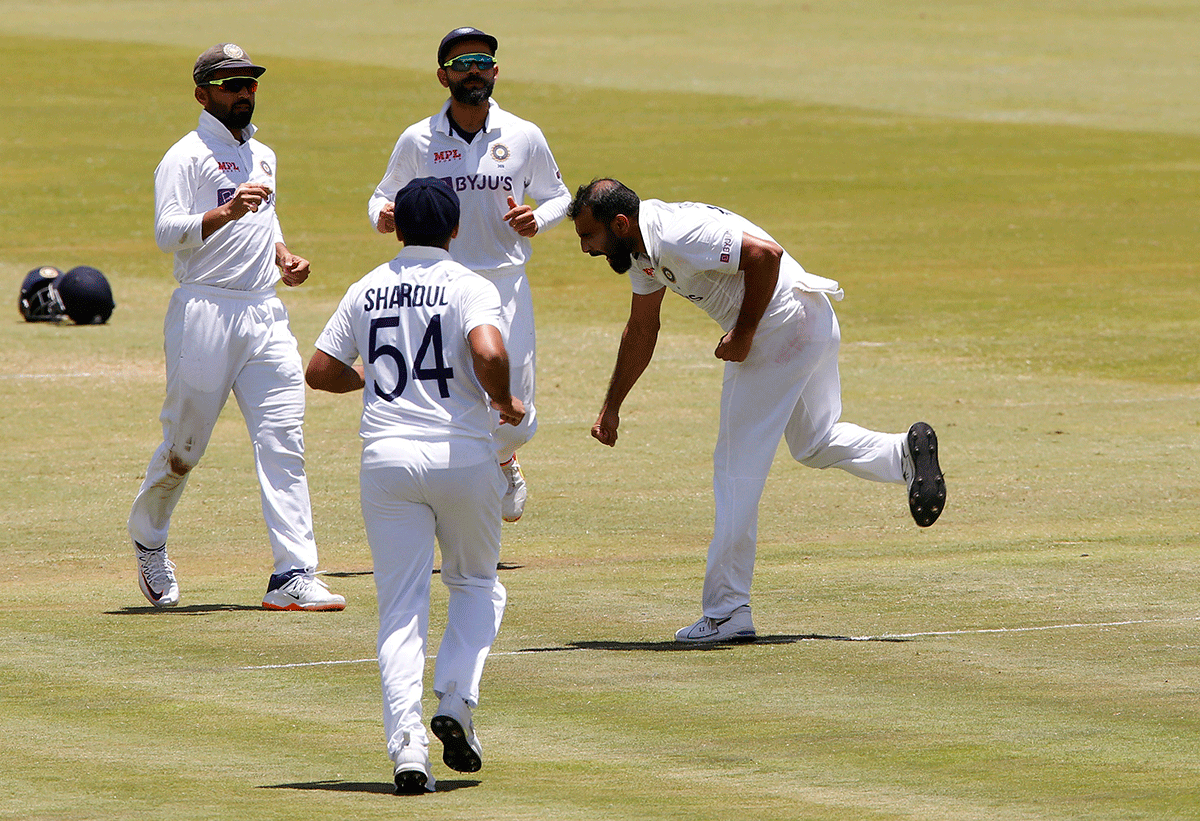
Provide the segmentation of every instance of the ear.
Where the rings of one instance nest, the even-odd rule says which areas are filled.
[[[631,233],[631,222],[628,216],[623,214],[617,214],[612,224],[611,228],[614,234],[623,239],[628,238]]]
[[[203,106],[207,105],[207,92],[199,86],[196,86],[194,94],[197,101]]]
[[[459,231],[459,225],[456,225],[452,231],[450,237],[452,239],[457,238]]]
[[[438,67],[437,74],[439,81],[443,87],[448,88],[449,86],[449,82],[447,74],[445,69]]]

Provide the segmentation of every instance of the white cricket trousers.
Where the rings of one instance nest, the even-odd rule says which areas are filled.
[[[765,320],[744,363],[726,363],[722,390],[719,431],[714,453],[715,529],[708,553],[702,602],[704,615],[716,619],[727,617],[736,608],[749,603],[756,551],[758,507],[769,470],[782,436],[795,460],[813,468],[839,468],[864,479],[902,484],[902,434],[880,433],[838,420],[842,412],[838,361],[840,330],[832,305],[825,294],[793,291],[785,307]]]
[[[412,455],[411,464],[371,464],[371,443],[365,445],[360,476],[361,504],[367,537],[372,553],[379,614],[377,650],[381,678],[384,729],[389,756],[396,762],[406,731],[417,744],[428,746],[421,705],[429,618],[431,583],[436,541],[441,553],[441,581],[448,589],[446,627],[436,657],[432,690],[439,698],[452,688],[473,707],[477,706],[484,663],[497,634],[505,608],[507,592],[497,577],[501,529],[501,497],[507,485],[494,458],[468,467],[432,468],[420,457],[421,443],[409,442],[397,447],[396,440],[388,440],[389,456],[404,448]]]
[[[526,414],[520,426],[501,425],[498,411],[493,410],[493,439],[499,461],[507,461],[517,449],[533,438],[537,428],[535,400],[536,339],[533,306],[529,283],[523,266],[482,272],[484,276],[496,286],[501,299],[501,330],[504,337],[510,365],[510,391],[525,404]]]
[[[305,401],[302,361],[283,303],[272,293],[249,293],[205,286],[181,285],[172,295],[164,322],[164,347],[166,355],[166,396],[160,417],[164,438],[152,457],[130,515],[128,529],[133,540],[150,549],[167,543],[170,519],[182,495],[191,471],[199,462],[209,442],[217,419],[231,391],[237,400],[251,439],[263,513],[273,556],[274,573],[317,567],[318,560],[304,460],[302,429]]]

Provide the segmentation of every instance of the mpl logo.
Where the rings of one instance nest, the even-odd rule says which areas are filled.
[[[433,161],[435,164],[462,159],[461,153],[456,149],[451,149],[444,151],[438,151],[433,153]]]
[[[224,172],[235,171],[239,171],[238,165],[234,162],[226,161],[218,161],[218,169]]]

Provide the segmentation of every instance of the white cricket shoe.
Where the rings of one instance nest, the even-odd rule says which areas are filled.
[[[744,605],[735,609],[728,617],[721,619],[713,619],[705,615],[692,625],[679,629],[675,635],[676,641],[694,644],[728,642],[753,642],[756,638],[756,632],[752,622],[750,605]]]
[[[394,779],[397,795],[416,795],[436,791],[436,780],[431,772],[430,761],[427,747],[412,740],[410,733],[404,732],[402,745],[394,763]]]
[[[916,422],[910,428],[902,445],[902,472],[908,488],[908,496],[911,516],[920,527],[928,527],[935,523],[945,506],[946,496],[945,481],[938,462],[936,434],[931,426],[924,422]]]
[[[443,762],[450,768],[458,772],[471,773],[479,771],[482,765],[482,747],[473,729],[472,710],[465,700],[457,694],[455,687],[452,683],[449,691],[442,696],[437,710],[430,722],[430,729],[444,743]]]
[[[511,459],[501,465],[501,469],[508,483],[508,487],[502,499],[502,517],[504,521],[512,523],[517,521],[522,517],[527,497],[527,488],[525,480],[515,453]]]
[[[267,592],[262,601],[263,608],[269,610],[340,611],[345,608],[345,597],[331,593],[324,581],[316,578],[311,571],[300,570],[282,574],[272,575]]]
[[[157,608],[172,607],[178,604],[180,597],[179,589],[174,573],[175,565],[169,560],[165,545],[157,549],[149,549],[134,541],[139,573],[139,587],[151,604]]]

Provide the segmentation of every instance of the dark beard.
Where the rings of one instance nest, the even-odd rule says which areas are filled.
[[[607,258],[611,268],[619,274],[623,274],[629,271],[632,266],[633,260],[632,253],[626,249],[618,249],[611,253]]]
[[[605,256],[613,270],[618,273],[624,274],[632,267],[635,244],[633,240],[620,238],[610,228],[606,228],[608,243]]]
[[[231,108],[219,114],[214,113],[218,120],[229,129],[239,131],[247,127],[251,122],[254,110],[254,105],[251,101],[247,107],[240,107],[236,109]]]
[[[483,84],[468,87],[465,81],[450,84],[451,95],[455,101],[463,105],[476,106],[483,104],[489,99],[494,88],[494,83],[479,77]]]

